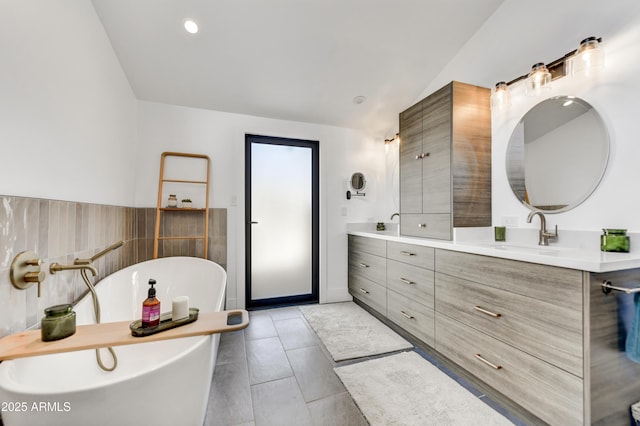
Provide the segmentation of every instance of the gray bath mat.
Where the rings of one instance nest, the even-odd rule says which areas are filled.
[[[371,425],[436,425],[440,426],[459,425],[475,425],[492,426],[513,425],[510,421],[494,410],[414,351],[402,353],[335,368],[337,374]]]
[[[316,332],[332,356],[334,361],[338,361],[385,353],[412,348],[411,344],[362,308],[352,302],[300,306],[300,309],[309,323]]]

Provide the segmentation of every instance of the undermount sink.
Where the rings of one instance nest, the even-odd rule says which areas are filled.
[[[555,255],[564,250],[565,248],[554,246],[526,245],[509,244],[507,243],[493,242],[491,243],[477,243],[476,245],[483,247],[506,251],[528,253],[534,254],[538,254]]]

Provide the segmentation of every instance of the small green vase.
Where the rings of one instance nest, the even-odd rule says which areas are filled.
[[[68,304],[63,304],[50,307],[45,309],[45,316],[41,321],[41,337],[42,341],[53,341],[62,339],[73,335],[76,331],[76,314],[72,309],[72,305]]]
[[[603,229],[603,233],[601,236],[601,251],[606,252],[621,252],[628,253],[630,250],[630,241],[629,236],[626,235],[627,229]]]

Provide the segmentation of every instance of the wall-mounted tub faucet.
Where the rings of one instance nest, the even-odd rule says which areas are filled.
[[[76,258],[73,265],[61,265],[53,262],[50,266],[50,273],[54,274],[59,271],[66,270],[80,270],[83,279],[92,296],[94,310],[96,322],[99,325],[101,321],[101,313],[99,300],[93,284],[87,275],[87,270],[92,272],[93,277],[98,276],[98,271],[92,264],[95,260],[120,247],[125,244],[124,239],[114,244],[99,252],[90,258],[84,259]],[[113,359],[113,363],[111,367],[107,367],[103,362],[99,349],[95,349],[96,359],[99,366],[102,370],[109,372],[115,370],[118,363],[118,359],[116,354],[112,347],[106,347]]]
[[[544,246],[548,246],[549,239],[555,240],[558,238],[558,234],[557,225],[555,227],[555,232],[547,232],[546,227],[546,220],[544,214],[540,211],[533,211],[529,213],[527,219],[527,223],[531,223],[534,216],[538,215],[540,219],[539,241],[538,244]]]
[[[396,216],[400,217],[398,216],[400,216],[399,213],[395,212],[397,213],[393,213],[390,218],[390,220],[394,220],[392,219]]]
[[[63,265],[55,262],[50,264],[49,273],[54,274],[57,272],[67,270],[87,270],[91,271],[91,272],[94,277],[98,275],[97,269],[93,266],[88,264]]]

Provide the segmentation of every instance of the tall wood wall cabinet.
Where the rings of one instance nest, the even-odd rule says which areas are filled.
[[[452,240],[453,227],[491,226],[491,126],[490,93],[488,89],[454,81],[402,112],[399,117],[400,142],[400,231],[402,235]]]

